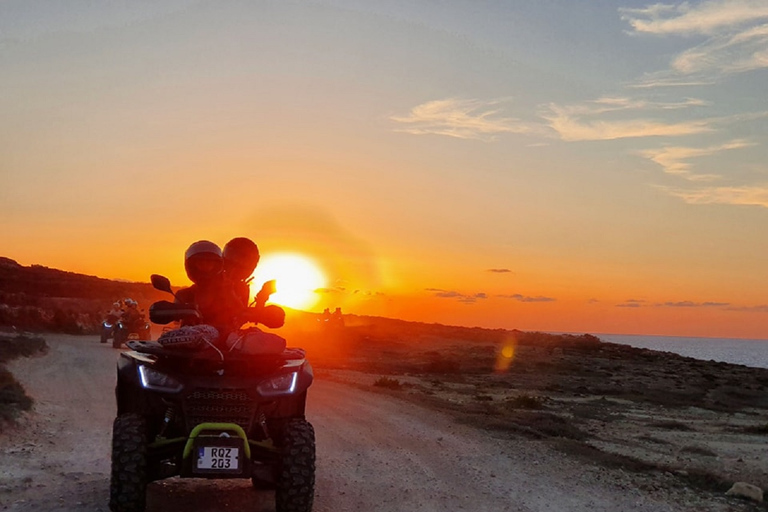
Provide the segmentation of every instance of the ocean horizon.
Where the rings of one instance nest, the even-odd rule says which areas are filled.
[[[762,339],[719,338],[641,335],[612,334],[593,334],[604,341],[659,351],[675,353],[684,356],[704,360],[711,360],[761,368],[768,368],[768,340]]]

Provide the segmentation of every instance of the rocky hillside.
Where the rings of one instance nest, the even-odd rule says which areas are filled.
[[[139,302],[141,308],[147,308],[153,301],[167,299],[167,295],[154,289],[149,283],[123,282],[54,269],[38,265],[22,266],[12,259],[0,257],[0,328],[39,332],[43,331],[76,334],[92,334],[97,332],[104,314],[115,300],[131,297]]]

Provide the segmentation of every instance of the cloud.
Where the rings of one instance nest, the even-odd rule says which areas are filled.
[[[678,5],[654,4],[647,7],[638,9],[630,8],[620,8],[621,18],[629,23],[636,32],[660,35],[667,34],[685,35],[700,34],[715,34],[722,30],[740,26],[763,19],[768,19],[768,4],[763,0],[711,0],[692,5],[688,2],[684,2]]]
[[[720,145],[701,148],[683,147],[667,147],[656,149],[645,150],[640,152],[642,156],[658,164],[663,168],[665,173],[682,177],[691,181],[712,181],[720,178],[720,176],[708,174],[696,174],[690,171],[692,166],[688,160],[705,156],[710,156],[725,151],[753,146],[755,144],[748,141],[736,139]]]
[[[525,296],[521,294],[510,294],[508,295],[497,295],[497,297],[509,299],[513,299],[518,301],[527,303],[544,302],[553,302],[557,300],[554,298],[542,296]]]
[[[493,269],[488,269],[485,271],[492,273],[509,273],[513,272],[509,269],[503,268],[491,268]]]
[[[609,112],[628,110],[675,110],[687,108],[695,106],[706,106],[711,104],[707,101],[695,98],[685,98],[684,100],[676,102],[661,102],[638,98],[605,96],[595,100],[589,101],[582,104],[558,108],[569,114],[586,115],[596,115]]]
[[[713,204],[736,205],[759,206],[768,208],[768,184],[751,186],[708,187],[690,190],[668,187],[657,187],[673,196],[677,197],[689,204]]]
[[[664,110],[686,108],[692,106],[705,105],[702,101],[692,99],[676,103],[660,103],[624,98],[603,98],[584,104],[567,106],[549,105],[549,111],[541,116],[548,121],[551,128],[557,132],[561,139],[566,141],[611,140],[629,138],[672,136],[681,136],[713,132],[712,119],[671,122],[654,119],[633,119],[613,120],[583,119],[611,112],[646,109]]]
[[[663,307],[683,307],[687,308],[710,307],[721,307],[730,305],[730,303],[718,302],[705,302],[683,301],[677,302],[667,302],[657,305]]]
[[[408,116],[391,116],[391,120],[407,126],[396,131],[419,135],[431,134],[442,135],[463,139],[484,140],[488,141],[493,140],[497,134],[506,133],[524,134],[542,130],[539,128],[514,118],[500,117],[498,107],[502,102],[501,100],[485,101],[474,99],[465,99],[449,98],[449,99],[430,101],[412,108]]]
[[[442,298],[455,299],[459,302],[467,304],[474,304],[479,300],[483,300],[488,298],[486,293],[482,292],[471,294],[465,294],[455,291],[451,291],[434,288],[427,288],[426,291],[432,292],[435,297]]]
[[[768,305],[757,305],[755,306],[751,306],[733,307],[725,308],[729,311],[747,312],[762,313],[768,313]]]
[[[642,9],[620,9],[621,18],[629,23],[635,33],[662,36],[706,36],[703,42],[680,53],[673,58],[668,70],[647,76],[642,82],[642,87],[675,85],[690,82],[686,77],[697,76],[695,82],[712,83],[714,79],[726,74],[741,73],[768,67],[768,3],[763,0],[710,0],[695,5],[685,2],[678,5],[655,4]]]
[[[637,308],[642,307],[648,302],[644,300],[633,299],[629,299],[621,303],[615,305],[615,307]]]
[[[334,287],[332,288],[318,288],[314,290],[315,293],[324,294],[334,294],[345,293],[346,289],[343,287]]]

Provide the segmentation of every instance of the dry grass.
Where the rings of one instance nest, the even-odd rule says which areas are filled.
[[[0,336],[0,421],[12,421],[22,411],[30,409],[33,402],[31,398],[27,396],[23,388],[2,364],[18,357],[32,355],[46,350],[47,346],[43,338],[20,335],[15,337],[5,336]]]

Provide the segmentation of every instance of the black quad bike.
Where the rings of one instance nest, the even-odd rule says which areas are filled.
[[[121,348],[127,341],[138,340],[149,340],[151,336],[150,331],[150,324],[146,321],[144,316],[142,315],[131,321],[122,318],[116,322],[113,327],[113,339],[112,344],[113,348]],[[102,327],[102,342],[106,342],[105,334],[106,320]]]
[[[169,477],[221,479],[228,478],[250,479],[256,489],[275,489],[277,512],[310,512],[313,504],[315,472],[315,437],[313,427],[304,417],[307,391],[313,380],[312,368],[301,349],[287,349],[277,354],[248,355],[235,351],[225,352],[217,349],[191,350],[164,347],[156,342],[128,341],[129,350],[121,353],[117,365],[117,416],[113,425],[110,509],[114,512],[145,511],[147,483]],[[163,324],[200,315],[193,307],[162,301],[150,308],[150,320]],[[172,293],[169,279],[153,274],[152,281],[155,288]],[[270,294],[269,285],[274,292],[274,282],[268,282],[260,294]]]

